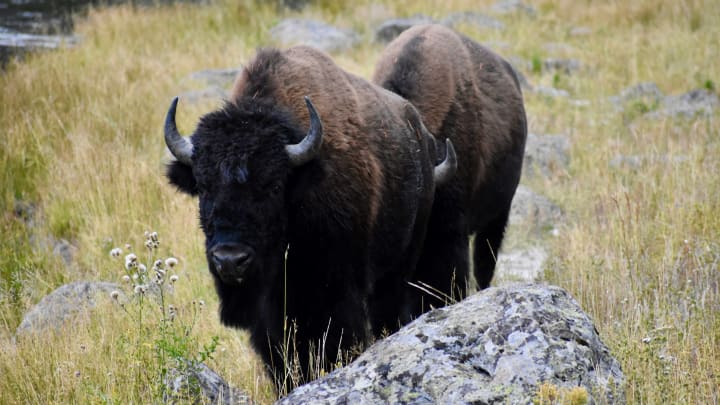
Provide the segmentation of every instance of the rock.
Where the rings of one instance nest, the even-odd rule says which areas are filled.
[[[81,312],[92,308],[96,306],[95,298],[99,295],[110,299],[109,295],[113,290],[123,291],[119,284],[104,282],[74,282],[60,287],[45,297],[26,313],[16,332],[17,337],[39,333],[51,328],[59,329],[64,323]]]
[[[569,31],[569,35],[572,36],[576,37],[583,36],[588,36],[592,34],[592,30],[588,27],[580,26],[576,27],[574,27]]]
[[[498,255],[497,260],[494,281],[495,285],[506,285],[520,283],[531,283],[536,282],[542,279],[545,261],[548,257],[547,251],[541,247],[533,247],[526,250],[517,250],[509,252],[502,252]]]
[[[643,82],[625,89],[615,96],[609,98],[610,102],[614,104],[616,108],[620,111],[624,110],[624,104],[631,102],[644,100],[649,102],[649,104],[658,104],[663,97],[663,93],[654,82]]]
[[[609,166],[613,168],[621,168],[638,169],[649,164],[677,164],[689,161],[687,156],[649,155],[618,155],[609,161]]]
[[[453,13],[444,18],[441,23],[450,27],[454,27],[459,24],[468,24],[480,28],[485,28],[503,31],[506,25],[498,20],[484,14],[470,11],[461,12]]]
[[[592,322],[570,295],[559,287],[538,285],[527,285],[486,289],[453,306],[437,309],[425,314],[393,335],[373,345],[352,363],[313,382],[297,388],[277,404],[311,403],[318,404],[352,403],[373,404],[399,403],[416,404],[502,403],[531,404],[542,384],[553,384],[561,391],[579,387],[586,391],[588,403],[625,404],[624,377],[620,365],[601,340]]]
[[[511,13],[523,13],[530,17],[537,17],[537,10],[533,7],[524,3],[519,0],[503,0],[505,1],[500,1],[491,6],[490,10],[495,13],[503,15]]]
[[[231,405],[249,405],[253,403],[248,395],[241,390],[230,386],[224,379],[206,365],[202,363],[194,364],[186,361],[186,365],[181,369],[174,368],[169,370],[165,382],[166,386],[169,391],[166,395],[165,402],[173,402],[179,400],[189,400],[193,403],[205,403]]]
[[[424,15],[415,15],[413,17],[387,20],[378,27],[375,32],[375,41],[381,43],[387,43],[391,41],[401,34],[404,31],[415,25],[434,23],[433,19]]]
[[[669,117],[674,118],[693,118],[697,116],[707,117],[712,115],[714,111],[720,104],[717,94],[705,89],[696,89],[677,96],[668,96],[663,99],[661,106],[658,110],[647,115],[653,118]]]
[[[54,244],[53,251],[53,255],[60,257],[63,261],[66,266],[71,265],[74,257],[78,249],[65,239],[61,239]]]
[[[537,135],[530,132],[527,137],[523,167],[523,175],[531,177],[538,175],[542,175],[546,177],[564,173],[569,163],[569,153],[570,144],[568,138],[563,135]]]
[[[565,90],[557,89],[553,87],[541,86],[536,86],[533,91],[538,94],[541,95],[552,98],[565,98],[569,97],[569,93]]]
[[[226,88],[230,88],[234,82],[236,77],[240,72],[240,68],[228,68],[226,69],[206,69],[192,73],[187,77],[192,80],[201,81],[212,87]]]
[[[545,197],[534,192],[527,187],[521,184],[517,189],[511,207],[509,221],[509,225],[529,225],[532,231],[551,231],[562,219],[563,213],[559,206],[558,206]]]
[[[35,222],[35,218],[37,209],[35,204],[30,202],[19,200],[15,200],[14,205],[13,211],[16,218],[20,219],[25,225],[29,229],[34,228]]]
[[[561,53],[559,54],[566,53],[570,53],[575,52],[575,48],[567,44],[559,42],[548,42],[543,45],[543,48],[547,51],[554,54]]]
[[[557,58],[548,58],[543,61],[543,69],[551,71],[559,71],[566,74],[570,74],[577,71],[581,68],[581,62],[575,59]]]
[[[297,11],[302,9],[312,1],[310,0],[281,0],[278,2],[280,6],[293,10]]]
[[[290,18],[282,21],[269,31],[273,40],[283,47],[299,44],[308,45],[327,52],[335,52],[347,50],[355,45],[359,39],[358,35],[352,30],[340,29],[317,20]]]
[[[230,96],[230,92],[222,88],[214,86],[199,90],[191,90],[180,94],[179,96],[183,103],[196,104],[204,101],[211,100],[227,100]]]

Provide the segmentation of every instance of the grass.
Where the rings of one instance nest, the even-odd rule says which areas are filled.
[[[119,281],[122,274],[108,256],[109,247],[135,242],[130,237],[153,229],[163,235],[162,254],[179,257],[181,282],[175,294],[180,302],[202,299],[208,304],[195,329],[201,343],[219,337],[215,358],[207,362],[233,385],[240,387],[262,404],[273,401],[275,394],[244,334],[221,326],[214,311],[218,303],[205,264],[195,202],[175,192],[162,177],[165,155],[160,126],[170,99],[182,91],[186,75],[202,69],[237,66],[248,60],[256,47],[270,44],[268,29],[286,15],[269,4],[220,0],[209,5],[125,6],[94,10],[76,25],[83,42],[76,48],[33,55],[0,75],[0,374],[0,403],[147,403],[148,388],[133,378],[133,371],[154,363],[128,355],[128,343],[138,331],[109,300],[80,319],[70,334],[63,330],[13,342],[13,334],[26,310],[59,285],[77,280]],[[497,50],[505,56],[517,55],[539,67],[525,72],[533,84],[562,87],[575,99],[590,100],[589,107],[527,93],[526,102],[532,133],[566,133],[572,142],[571,163],[566,177],[527,180],[528,185],[560,203],[568,218],[558,237],[550,240],[551,256],[546,274],[548,281],[568,289],[595,321],[602,337],[620,361],[627,378],[627,396],[630,403],[717,403],[720,383],[720,179],[720,125],[715,117],[684,120],[643,118],[644,106],[623,115],[602,101],[637,82],[653,81],[668,95],[699,87],[715,90],[720,71],[716,61],[720,44],[720,11],[712,1],[591,1],[549,0],[536,2],[538,17],[519,15],[504,18],[505,31],[480,29],[464,24],[460,29],[479,41],[506,46]],[[297,14],[359,30],[364,41],[352,51],[334,56],[342,67],[368,78],[382,46],[372,43],[372,28],[385,17],[423,13],[439,19],[453,11],[485,9],[472,0],[453,0],[442,3],[404,0],[399,2],[321,2]],[[541,70],[541,60],[552,56],[577,58],[584,67],[570,76]],[[198,117],[214,105],[183,103],[178,119],[181,132],[191,132]],[[52,253],[52,241],[63,238],[78,248],[73,265],[66,267]],[[616,155],[663,156],[667,159],[649,159],[638,168],[608,165]],[[14,213],[17,200],[35,205],[32,225]],[[542,46],[552,41],[569,44],[568,55],[555,55]],[[584,37],[568,35],[573,26],[587,26],[592,32]]]

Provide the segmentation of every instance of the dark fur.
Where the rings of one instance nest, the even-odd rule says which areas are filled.
[[[283,366],[284,315],[296,329],[296,349],[289,353],[299,357],[303,373],[308,370],[311,345],[325,342],[324,367],[335,362],[337,352],[368,343],[384,329],[393,330],[410,319],[407,283],[419,257],[434,194],[433,169],[436,158],[431,136],[425,129],[415,108],[397,95],[341,70],[325,54],[307,47],[297,47],[284,51],[262,49],[237,78],[231,99],[223,109],[203,116],[191,139],[194,145],[192,168],[174,160],[169,166],[167,176],[180,190],[200,197],[200,222],[206,237],[206,251],[219,242],[241,242],[253,247],[257,255],[241,284],[221,280],[208,254],[208,262],[221,303],[220,316],[224,324],[249,330],[254,347],[280,378]],[[308,95],[323,121],[324,137],[320,155],[303,166],[291,168],[283,147],[301,141],[309,128],[309,115],[302,97]]]
[[[511,66],[497,55],[472,40],[438,24],[412,27],[390,43],[377,63],[373,81],[405,98],[418,108],[428,129],[439,139],[451,138],[459,156],[457,176],[447,185],[438,187],[422,255],[417,270],[418,279],[431,285],[448,295],[460,298],[466,294],[469,271],[468,236],[474,233],[474,275],[480,289],[488,287],[494,273],[495,259],[503,239],[512,199],[520,178],[527,130],[526,117],[519,83]],[[429,302],[439,306],[443,303],[428,297]],[[456,288],[450,287],[454,280]]]

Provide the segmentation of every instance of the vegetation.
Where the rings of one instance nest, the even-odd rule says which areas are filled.
[[[181,303],[204,300],[207,308],[196,320],[188,350],[207,358],[208,365],[263,404],[272,401],[276,395],[242,332],[222,327],[215,315],[217,300],[204,261],[203,243],[194,201],[175,192],[163,178],[164,145],[160,128],[170,99],[185,90],[191,71],[241,65],[258,47],[270,44],[268,29],[290,13],[263,2],[219,0],[208,5],[120,6],[93,10],[76,25],[83,42],[75,48],[36,54],[0,73],[0,390],[1,403],[153,403],[158,388],[149,386],[137,371],[159,372],[155,350],[131,351],[133,342],[142,342],[147,334],[108,297],[70,331],[61,330],[14,342],[13,335],[26,310],[59,285],[76,280],[119,281],[125,271],[107,255],[112,247],[142,243],[130,237],[154,229],[164,238],[159,255],[179,258],[174,299]],[[561,204],[568,220],[553,239],[546,280],[569,290],[595,321],[602,337],[620,361],[627,379],[627,396],[630,403],[718,403],[720,380],[720,162],[720,123],[714,116],[690,119],[646,118],[657,105],[637,104],[625,113],[616,111],[606,99],[639,82],[654,81],[666,94],[678,94],[697,87],[715,91],[720,69],[716,62],[720,45],[720,10],[712,0],[605,1],[540,0],[536,17],[518,13],[503,18],[505,30],[481,29],[465,23],[458,29],[507,56],[517,55],[532,63],[525,71],[532,84],[558,87],[571,93],[569,98],[552,98],[528,92],[526,102],[532,133],[567,133],[573,143],[568,171],[552,179],[533,178],[526,183]],[[383,46],[372,42],[373,28],[385,17],[423,13],[440,19],[452,11],[485,10],[493,1],[358,1],[345,2],[318,1],[298,14],[361,31],[364,40],[351,51],[334,55],[341,67],[368,78]],[[542,59],[558,55],[544,46],[551,42],[568,44],[565,55],[583,61],[582,70],[569,74],[543,70]],[[191,132],[198,117],[217,106],[219,101],[183,105],[177,121],[183,133]],[[78,248],[70,267],[52,253],[52,240],[67,239]],[[609,165],[617,155],[648,156],[639,166]],[[570,35],[572,27],[589,27],[588,35]]]

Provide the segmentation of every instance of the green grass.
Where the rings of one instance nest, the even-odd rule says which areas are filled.
[[[109,247],[143,243],[132,236],[154,229],[163,236],[162,254],[180,258],[183,283],[178,284],[176,298],[183,303],[203,298],[208,308],[195,329],[199,343],[219,337],[215,358],[207,362],[234,385],[243,388],[261,403],[271,402],[275,394],[244,334],[221,326],[216,315],[217,300],[205,264],[195,202],[169,187],[161,174],[166,157],[160,128],[171,97],[186,90],[184,77],[197,70],[238,66],[250,58],[256,47],[270,44],[268,30],[286,15],[269,5],[221,0],[208,5],[179,5],[145,8],[125,6],[94,10],[76,25],[83,42],[76,48],[32,55],[0,75],[0,390],[0,403],[144,403],[152,393],[135,378],[137,369],[156,363],[128,355],[128,343],[142,334],[108,301],[72,329],[11,342],[25,311],[60,284],[78,280],[119,281],[122,273],[108,258]],[[639,103],[623,114],[602,101],[637,82],[653,81],[667,94],[678,94],[697,87],[715,91],[720,69],[716,62],[720,43],[720,11],[712,1],[591,1],[548,0],[535,3],[540,15],[504,17],[505,31],[483,30],[464,24],[460,29],[481,42],[509,44],[498,52],[506,56],[519,55],[533,64],[526,73],[533,84],[562,87],[574,98],[592,101],[585,108],[530,93],[525,95],[530,127],[535,133],[567,133],[572,145],[569,173],[557,179],[531,179],[528,185],[560,203],[568,217],[557,238],[550,240],[551,256],[546,274],[549,281],[569,290],[596,323],[602,337],[620,361],[627,378],[627,398],[632,403],[716,403],[720,384],[720,178],[720,125],[717,118],[645,120],[643,113],[656,107]],[[321,2],[297,14],[358,30],[364,41],[350,52],[333,56],[342,67],[369,78],[382,46],[372,43],[372,28],[385,17],[426,14],[439,19],[453,11],[485,9],[472,0],[401,2]],[[541,70],[541,60],[553,56],[577,58],[584,68],[570,76]],[[78,248],[74,265],[66,268],[43,239],[68,239]],[[213,108],[213,104],[182,104],[178,119],[180,130],[189,133],[200,115]],[[648,161],[638,168],[612,167],[607,163],[618,154],[668,157]],[[13,213],[16,199],[36,204],[33,226]],[[556,55],[542,46],[549,42],[564,42],[573,48],[566,55]],[[591,28],[590,36],[569,36],[576,25]]]

